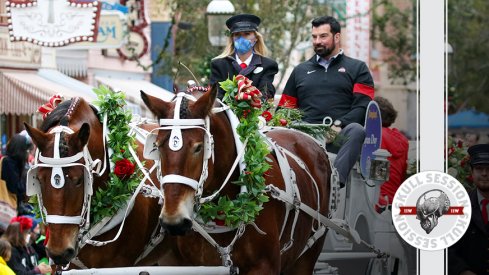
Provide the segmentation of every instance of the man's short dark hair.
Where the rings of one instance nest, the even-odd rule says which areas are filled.
[[[378,103],[381,112],[382,124],[383,127],[390,127],[395,121],[397,117],[397,112],[394,108],[391,102],[387,99],[383,97],[378,96],[373,99]]]
[[[329,24],[332,34],[341,33],[341,26],[340,24],[334,17],[330,16],[322,16],[314,19],[311,23],[313,27],[318,27],[325,24]]]

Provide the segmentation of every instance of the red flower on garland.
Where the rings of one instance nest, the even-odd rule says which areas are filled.
[[[252,81],[244,76],[242,75],[237,75],[236,78],[238,89],[237,96],[236,94],[235,99],[238,101],[250,101],[251,108],[252,107],[257,109],[261,108],[261,98],[262,94],[256,87],[251,85]]]
[[[132,162],[127,159],[124,159],[117,161],[115,165],[114,173],[118,178],[122,180],[129,177],[133,174],[135,170],[135,166]]]
[[[264,119],[265,117],[266,122],[267,122],[271,121],[273,117],[271,113],[268,111],[264,111],[261,115]]]

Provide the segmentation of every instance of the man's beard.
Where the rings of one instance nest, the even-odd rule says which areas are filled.
[[[321,46],[319,47],[314,47],[314,50],[317,55],[323,58],[325,58],[331,55],[335,48],[335,46],[331,47],[333,48],[329,48]]]
[[[323,58],[329,57],[333,52],[336,48],[335,41],[333,37],[333,43],[331,48],[329,48],[325,46],[320,45],[316,46],[314,46],[314,50],[317,55]]]

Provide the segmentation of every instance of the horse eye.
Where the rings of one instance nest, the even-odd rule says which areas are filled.
[[[79,186],[82,182],[81,177],[70,177],[69,175],[65,175],[67,181],[68,179],[68,181],[71,180],[71,181],[75,186]]]
[[[198,153],[202,151],[203,145],[202,144],[198,144],[198,146],[197,144],[194,150],[194,153]]]

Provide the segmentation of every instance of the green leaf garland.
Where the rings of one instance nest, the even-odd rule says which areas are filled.
[[[100,118],[103,119],[104,115],[107,114],[108,138],[108,145],[113,151],[109,157],[111,162],[115,163],[121,160],[126,159],[135,165],[135,162],[129,150],[129,146],[136,150],[137,146],[134,135],[129,135],[130,128],[129,124],[132,118],[131,111],[123,109],[126,104],[125,99],[125,94],[121,92],[115,92],[104,86],[93,89],[97,96],[95,103],[99,108]],[[137,168],[134,173],[121,179],[111,170],[108,181],[105,187],[98,189],[92,198],[91,209],[92,222],[97,223],[105,217],[113,216],[123,207],[133,194],[142,179],[142,172]]]
[[[263,208],[263,203],[267,202],[269,199],[264,190],[265,186],[265,177],[266,173],[271,167],[267,161],[266,157],[270,152],[268,146],[264,141],[258,130],[259,121],[258,117],[263,112],[259,109],[252,108],[249,101],[237,101],[235,97],[238,91],[236,78],[231,79],[219,83],[222,89],[226,91],[224,98],[224,102],[230,107],[241,121],[237,127],[237,132],[243,142],[248,139],[245,149],[244,158],[246,165],[246,170],[241,173],[238,180],[232,183],[247,187],[248,192],[238,194],[234,200],[226,196],[220,196],[217,202],[211,202],[203,204],[199,212],[200,216],[205,223],[212,220],[223,221],[225,225],[235,228],[242,223],[249,223],[254,222],[259,213]]]

